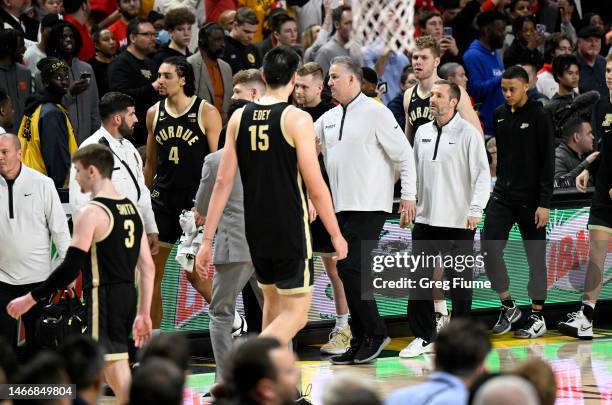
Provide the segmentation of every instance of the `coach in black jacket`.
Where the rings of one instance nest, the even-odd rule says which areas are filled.
[[[522,67],[512,66],[503,73],[501,86],[507,103],[497,109],[494,116],[493,127],[497,144],[497,181],[487,209],[483,233],[486,271],[493,288],[499,295],[503,305],[498,320],[493,329],[493,334],[502,334],[511,330],[511,324],[521,319],[521,312],[510,296],[510,282],[503,256],[503,251],[512,226],[517,223],[523,239],[530,272],[529,276],[528,293],[532,303],[532,312],[524,326],[515,332],[515,337],[532,338],[541,336],[547,331],[541,312],[546,297],[547,279],[545,256],[546,225],[549,219],[549,211],[553,191],[554,167],[553,125],[549,114],[540,103],[528,99],[529,77]]]

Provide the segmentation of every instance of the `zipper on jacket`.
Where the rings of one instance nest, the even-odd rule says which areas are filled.
[[[14,218],[14,213],[13,194],[13,186],[14,182],[10,181],[12,182],[7,182],[8,188],[8,194],[9,214],[9,218],[12,219]]]
[[[345,105],[347,106],[342,106],[343,112],[338,140],[340,141],[342,139],[343,131],[343,127],[346,114],[348,108],[351,103],[362,94],[361,93],[360,91],[355,98],[354,98]]]
[[[437,127],[437,125],[434,125],[434,127],[436,127],[438,132],[436,140],[433,158],[433,160],[436,160],[438,151],[439,144],[441,136],[442,131],[442,127]]]

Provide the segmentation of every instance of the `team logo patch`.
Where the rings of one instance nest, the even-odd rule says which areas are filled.
[[[602,126],[608,127],[608,126],[612,125],[612,114],[608,113],[610,114],[606,114],[605,118],[602,124]]]
[[[247,54],[247,60],[250,62],[248,63],[254,64],[256,61],[255,57],[252,53],[248,53],[250,54]]]
[[[152,74],[150,70],[147,70],[141,69],[141,73],[148,81],[152,76]]]
[[[525,129],[529,127],[529,124],[527,123],[522,123],[520,127],[520,129]]]

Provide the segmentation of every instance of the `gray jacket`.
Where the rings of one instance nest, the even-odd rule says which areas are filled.
[[[555,150],[555,180],[563,178],[570,178],[572,186],[575,180],[575,179],[581,172],[589,167],[589,162],[585,159],[583,159],[565,143],[561,143]],[[592,185],[592,176],[589,180],[589,185]]]
[[[187,58],[194,71],[196,90],[196,95],[214,105],[214,90],[212,82],[205,63],[203,63],[201,52],[199,51]],[[221,110],[222,117],[226,120],[231,101],[231,97],[233,92],[233,79],[231,67],[228,63],[220,59],[217,59],[222,78],[224,90],[223,102]]]
[[[96,131],[100,128],[101,122],[99,111],[99,104],[98,89],[95,76],[91,65],[76,58],[73,58],[69,71],[69,75],[70,87],[76,81],[78,81],[82,73],[90,73],[90,81],[89,88],[74,98],[68,94],[63,98],[63,104],[68,109],[70,118],[74,131],[77,143],[79,145]],[[36,75],[36,88],[42,88],[42,81],[40,71]]]
[[[237,171],[232,190],[217,229],[213,261],[214,264],[223,264],[245,262],[251,262],[251,257],[245,234],[243,189],[239,171]],[[206,156],[202,170],[202,175],[195,202],[196,209],[202,215],[206,215],[214,186],[223,149],[221,149]]]
[[[5,91],[12,101],[16,116],[16,120],[11,131],[16,134],[19,128],[24,112],[27,98],[33,93],[32,88],[32,80],[30,71],[27,68],[20,64],[15,63],[10,65],[0,64],[0,88]]]

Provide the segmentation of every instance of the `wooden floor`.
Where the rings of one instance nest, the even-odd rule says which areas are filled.
[[[554,331],[550,331],[542,338],[528,340],[514,339],[510,333],[501,337],[492,337],[493,349],[486,361],[489,371],[507,371],[520,361],[530,358],[542,358],[551,364],[556,376],[558,389],[556,405],[605,404],[612,405],[612,330],[595,329],[595,335],[593,341],[582,341],[565,337]],[[399,351],[409,343],[412,338],[395,338],[374,364],[351,366],[340,366],[332,365],[324,358],[318,355],[318,347],[302,347],[299,351],[303,358],[311,359],[298,361],[302,371],[302,391],[310,394],[306,398],[316,405],[321,404],[324,387],[338,372],[349,369],[359,373],[376,382],[380,394],[383,398],[390,392],[398,388],[417,384],[424,381],[433,369],[433,354],[426,354],[413,359],[402,359],[398,357]],[[189,376],[185,393],[184,405],[202,405],[202,394],[207,393],[214,380],[214,372],[200,372]],[[214,366],[209,359],[196,358],[193,365],[195,370],[211,370]],[[101,404],[114,404],[114,398],[104,397]]]
[[[562,336],[555,331],[550,331],[545,337],[530,340],[514,339],[511,334],[501,337],[492,338],[494,348],[488,357],[486,362],[490,371],[505,371],[522,360],[538,357],[547,361],[551,364],[556,375],[558,387],[557,404],[612,404],[612,330],[596,330],[595,338],[591,341],[580,341]],[[395,338],[383,353],[383,358],[378,359],[374,364],[354,366],[333,366],[323,358],[318,360],[303,360],[299,362],[302,372],[302,391],[311,393],[307,398],[316,405],[321,404],[322,393],[326,383],[338,372],[348,369],[362,374],[376,382],[383,397],[395,389],[419,383],[425,380],[433,367],[433,355],[425,355],[412,359],[400,359],[397,354],[413,338]],[[207,391],[214,379],[214,373],[199,373],[189,377],[186,393],[185,404],[192,405],[201,404],[200,396]],[[300,348],[300,353],[304,353],[304,357],[312,359],[319,348]],[[194,366],[210,366],[210,364],[201,363]]]

